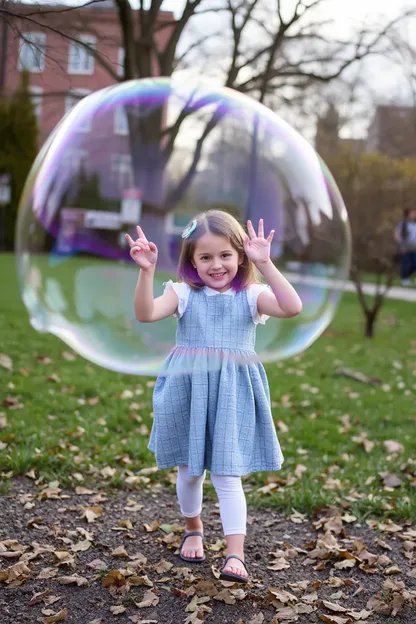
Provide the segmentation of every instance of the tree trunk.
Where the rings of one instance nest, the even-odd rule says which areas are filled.
[[[371,311],[366,311],[365,336],[368,338],[374,338],[375,324],[375,323],[377,316],[377,310],[373,310]]]

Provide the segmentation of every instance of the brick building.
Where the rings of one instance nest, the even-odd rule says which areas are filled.
[[[20,86],[22,69],[29,73],[29,86],[36,109],[41,145],[68,111],[86,95],[117,83],[124,75],[124,52],[118,12],[112,0],[105,0],[96,4],[78,8],[68,6],[13,3],[12,8],[14,15],[0,21],[0,95],[11,95]],[[63,253],[66,249],[95,250],[99,247],[107,257],[125,257],[124,239],[114,240],[122,224],[136,222],[136,217],[126,216],[126,198],[143,194],[134,174],[126,108],[116,104],[104,108],[85,124],[79,124],[74,130],[69,144],[65,144],[39,186],[33,206],[39,222],[56,238],[58,247]],[[158,49],[162,50],[171,36],[171,27],[167,26],[157,29],[155,39]],[[161,225],[147,209],[147,214],[142,215],[146,227],[151,233]],[[159,26],[174,22],[173,13],[160,11],[158,17]],[[89,178],[89,198],[80,203],[79,191]],[[152,75],[158,76],[158,67],[155,59]],[[91,198],[91,182],[98,181]],[[95,221],[90,223],[94,211],[98,212]],[[103,204],[108,214],[103,215],[101,208]],[[135,24],[140,23],[135,14]],[[149,204],[149,198],[141,197]],[[167,257],[165,266],[171,261]],[[95,54],[85,46],[92,48]]]
[[[116,83],[124,71],[124,52],[118,14],[112,0],[105,1],[82,8],[71,8],[55,5],[13,4],[13,12],[20,15],[29,14],[35,23],[22,17],[9,18],[0,23],[0,94],[12,94],[20,84],[20,72],[25,68],[29,73],[29,81],[38,120],[41,145],[63,116],[85,95]],[[123,149],[123,143],[127,143],[127,127],[126,120],[121,111],[117,110],[114,115],[114,134],[120,145],[120,152],[113,156],[113,169],[119,169],[120,178],[129,174],[127,149]],[[87,155],[82,151],[67,155],[70,165],[76,168]],[[156,35],[157,44],[162,48],[169,34],[169,28],[163,28]],[[173,16],[170,12],[160,12],[159,22],[172,20]],[[100,62],[79,41],[92,47],[104,62]],[[81,131],[88,134],[93,130],[87,124]],[[157,75],[156,65],[153,74]]]
[[[412,157],[416,156],[416,107],[387,106],[381,105],[377,107],[373,120],[368,131],[368,135],[366,143],[366,149],[370,152],[380,152],[395,157]]]

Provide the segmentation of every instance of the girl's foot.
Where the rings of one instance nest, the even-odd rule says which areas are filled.
[[[226,573],[236,574],[246,579],[248,576],[247,570],[239,559],[232,557],[227,561],[226,567],[222,571]],[[244,560],[244,556],[240,557]]]
[[[191,536],[187,537],[182,546],[180,553],[183,556],[187,558],[196,559],[202,558],[204,554],[202,537],[198,536]],[[202,524],[197,527],[193,526],[192,527],[188,526],[186,528],[186,532],[190,532],[197,531],[203,533],[203,528]]]
[[[204,554],[202,540],[202,538],[198,536],[190,536],[184,541],[181,551],[181,555],[187,558],[196,559],[202,558]]]

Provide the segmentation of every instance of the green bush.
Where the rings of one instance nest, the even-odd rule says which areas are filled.
[[[8,173],[11,177],[11,202],[4,211],[4,222],[0,226],[4,228],[4,244],[7,249],[13,249],[14,245],[15,227],[19,201],[28,174],[38,151],[38,130],[35,112],[28,86],[28,74],[24,71],[21,76],[21,86],[13,95],[0,97],[0,174]]]

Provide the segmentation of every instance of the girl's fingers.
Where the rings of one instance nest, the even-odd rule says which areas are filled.
[[[125,233],[125,238],[130,246],[131,247],[132,247],[136,244],[135,243],[131,237],[130,235],[126,234]]]
[[[153,252],[157,252],[157,248],[155,244],[153,242],[149,242],[148,245],[148,249]]]
[[[140,239],[144,239],[145,241],[147,240],[145,235],[143,231],[139,225],[137,225],[136,228],[137,233]]]
[[[261,219],[259,220],[258,233],[258,237],[260,238],[264,238],[264,226],[263,219]]]
[[[267,236],[267,240],[270,244],[273,239],[275,232],[275,230],[271,230],[271,231],[268,237]]]
[[[256,234],[251,221],[249,219],[247,222],[247,226],[248,232],[250,236],[250,238],[255,238],[256,236]]]

